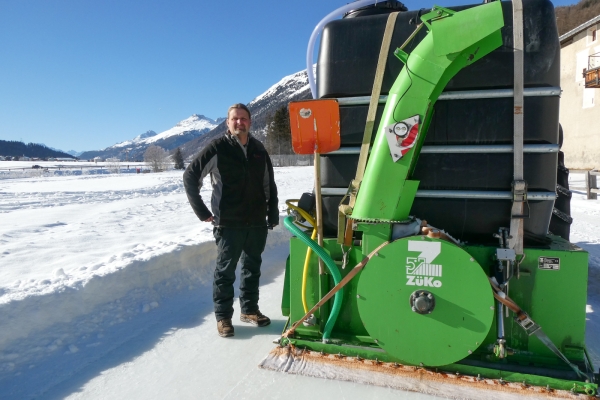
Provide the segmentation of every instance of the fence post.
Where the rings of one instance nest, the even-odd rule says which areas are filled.
[[[597,189],[597,178],[595,174],[593,172],[595,171],[587,171],[586,174],[586,183],[587,199],[589,200],[591,199],[596,200],[597,198],[597,193],[592,189]]]

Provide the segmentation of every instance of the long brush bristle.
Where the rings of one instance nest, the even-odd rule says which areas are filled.
[[[274,348],[259,365],[261,368],[294,374],[368,384],[421,393],[454,399],[493,400],[520,400],[524,397],[546,399],[553,398],[581,399],[583,397],[564,390],[549,390],[545,388],[517,383],[504,382],[494,379],[483,379],[475,377],[444,372],[437,372],[422,368],[391,363],[387,363],[301,350],[291,346]]]

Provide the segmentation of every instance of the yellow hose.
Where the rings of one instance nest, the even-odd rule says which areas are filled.
[[[312,250],[309,246],[307,250],[303,271],[302,282],[302,301],[305,314],[309,309],[307,304],[306,297],[306,286],[308,274],[308,269],[311,253],[312,255]],[[318,229],[314,228],[311,237],[314,241],[317,235],[317,230]]]
[[[309,309],[306,300],[306,287],[308,275],[308,268],[310,260],[310,257],[312,253],[312,249],[308,247],[303,268],[302,283],[301,294],[302,292],[302,302],[305,314],[309,311]],[[286,200],[286,203],[290,209],[292,209],[299,213],[301,216],[313,226],[313,231],[311,237],[312,240],[316,239],[317,231],[316,223],[314,219],[309,213],[295,205],[292,204],[292,202],[298,203],[299,200],[296,199]]]

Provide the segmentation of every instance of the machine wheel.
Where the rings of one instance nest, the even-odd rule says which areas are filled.
[[[426,366],[442,366],[458,361],[468,356],[480,346],[490,330],[494,317],[494,298],[487,276],[477,262],[465,251],[452,243],[423,236],[416,236],[398,240],[385,247],[370,261],[361,274],[357,289],[357,298],[359,313],[366,329],[372,338],[387,352],[405,363]]]

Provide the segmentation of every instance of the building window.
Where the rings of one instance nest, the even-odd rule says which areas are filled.
[[[590,45],[596,42],[597,40],[598,33],[597,30],[597,25],[593,25],[595,26],[589,27],[587,33],[587,44]]]

